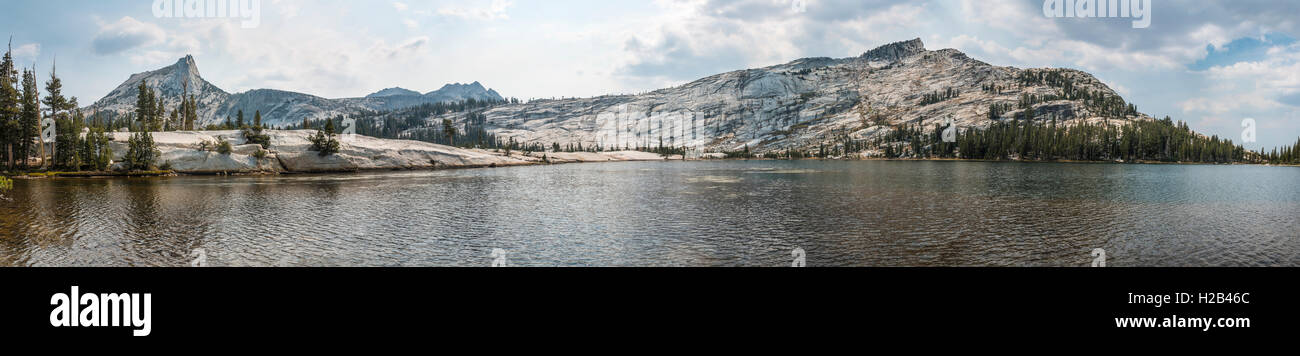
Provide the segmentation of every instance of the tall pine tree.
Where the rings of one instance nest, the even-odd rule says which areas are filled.
[[[157,108],[156,102],[156,97],[153,90],[146,85],[145,81],[141,81],[138,88],[136,111],[136,119],[140,127],[140,131],[157,131],[157,116],[156,112]]]
[[[59,153],[59,141],[56,137],[61,137],[60,130],[68,130],[72,129],[69,122],[60,125],[60,121],[70,121],[70,113],[75,107],[75,99],[70,100],[62,95],[62,85],[61,80],[57,75],[57,62],[53,63],[49,79],[45,85],[46,97],[42,99],[42,102],[48,110],[48,118],[54,120],[55,126],[56,139],[53,142],[47,143],[42,140],[41,145],[49,144],[53,151],[56,165],[66,164],[66,159],[69,155]],[[74,141],[69,144],[64,146],[65,149],[72,150],[78,149]],[[61,162],[60,157],[65,157]]]
[[[26,69],[23,72],[20,116],[18,123],[17,137],[19,149],[17,155],[22,159],[24,167],[30,167],[29,161],[31,154],[35,152],[34,140],[39,134],[41,116],[38,86],[34,70]]]
[[[15,149],[19,148],[20,97],[18,87],[19,83],[17,71],[11,54],[12,50],[11,47],[6,51],[0,64],[0,148],[5,156],[6,168],[13,169],[15,161]]]

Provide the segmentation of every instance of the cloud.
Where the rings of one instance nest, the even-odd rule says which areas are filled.
[[[1300,108],[1300,91],[1295,93],[1282,95],[1278,99],[1279,102],[1290,106]]]
[[[510,19],[507,13],[507,9],[513,6],[513,2],[506,0],[492,0],[486,7],[473,7],[469,8],[456,6],[440,8],[437,13],[443,16],[454,17],[469,20],[501,20]]]
[[[400,2],[393,2],[392,4],[395,9],[399,12],[403,12],[409,9],[409,7],[406,3]]]
[[[1208,105],[1201,103],[1189,103],[1183,106],[1184,110],[1193,109],[1214,112],[1223,112],[1225,107],[1229,109],[1243,108],[1266,109],[1280,109],[1284,105],[1292,107],[1300,107],[1300,45],[1293,45],[1286,47],[1275,47],[1269,50],[1267,58],[1257,61],[1246,61],[1225,65],[1212,67],[1201,73],[1214,82],[1221,83],[1220,90],[1210,91],[1219,95],[1219,101],[1230,101],[1234,103],[1218,103],[1214,105]]]
[[[388,46],[385,42],[381,41],[371,48],[371,52],[378,55],[392,59],[408,56],[418,55],[430,42],[430,38],[426,36],[421,36],[409,39],[395,46]]]
[[[41,45],[38,43],[27,43],[29,44],[24,44],[12,49],[12,56],[15,58],[25,59],[34,62],[41,52]]]
[[[159,44],[166,40],[166,32],[160,27],[156,25],[139,21],[127,15],[115,22],[101,25],[100,31],[92,40],[94,52],[101,55],[107,55],[122,52],[127,50]]]
[[[642,23],[628,25],[638,30],[620,33],[623,60],[613,72],[620,76],[652,86],[663,86],[728,71],[784,63],[801,57],[822,56],[854,56],[879,45],[918,35],[907,27],[925,23],[927,4],[894,4],[883,1],[837,0],[809,1],[803,13],[794,9],[789,1],[775,0],[713,0],[709,1],[662,1],[657,3],[663,14]]]
[[[1223,114],[1231,112],[1248,111],[1252,112],[1279,109],[1282,105],[1276,101],[1259,93],[1244,93],[1240,94],[1217,96],[1212,98],[1202,97],[1193,98],[1179,103],[1180,108],[1186,113],[1202,113]]]

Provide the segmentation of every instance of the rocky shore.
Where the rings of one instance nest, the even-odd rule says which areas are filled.
[[[347,172],[377,170],[400,170],[496,167],[558,163],[629,161],[656,161],[681,157],[664,157],[654,153],[634,151],[604,152],[551,152],[526,154],[517,150],[508,155],[503,151],[458,148],[417,141],[384,139],[358,135],[339,135],[340,149],[337,154],[322,156],[311,150],[309,138],[315,131],[311,130],[277,131],[267,130],[270,139],[268,147],[247,143],[240,131],[155,132],[153,136],[159,155],[156,163],[180,174],[258,174]],[[128,150],[127,143],[130,132],[111,133],[114,162],[121,162]],[[232,149],[228,154],[218,152],[215,147],[222,139],[230,144]],[[120,171],[122,163],[116,163],[113,168]]]

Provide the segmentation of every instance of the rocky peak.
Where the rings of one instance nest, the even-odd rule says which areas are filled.
[[[434,98],[440,101],[459,101],[467,99],[486,100],[504,100],[496,91],[487,89],[480,82],[476,81],[468,84],[454,83],[445,85],[437,91],[430,92],[425,94],[426,97]]]
[[[365,96],[368,98],[386,97],[397,96],[418,96],[422,95],[418,92],[398,87],[394,87],[392,88],[388,88],[372,94]]]
[[[174,64],[156,70],[134,74],[105,97],[94,104],[94,109],[104,111],[127,112],[132,111],[137,99],[139,85],[143,83],[157,92],[160,99],[172,106],[185,94],[196,96],[200,102],[208,102],[223,99],[228,94],[204,80],[201,76],[194,57],[189,54],[177,60]]]
[[[926,49],[923,42],[920,38],[910,40],[890,43],[871,50],[863,54],[862,58],[875,61],[897,61],[917,54],[924,53]]]

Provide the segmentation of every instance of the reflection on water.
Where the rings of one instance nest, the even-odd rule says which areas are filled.
[[[732,161],[724,162],[633,162],[447,171],[256,177],[186,177],[139,179],[17,180],[0,210],[0,266],[186,266],[194,249],[204,248],[209,266],[488,266],[493,248],[505,249],[511,266],[790,266],[792,249],[803,248],[808,266],[1088,266],[1094,248],[1105,248],[1110,266],[1300,266],[1300,169],[1280,167],[940,162]]]

